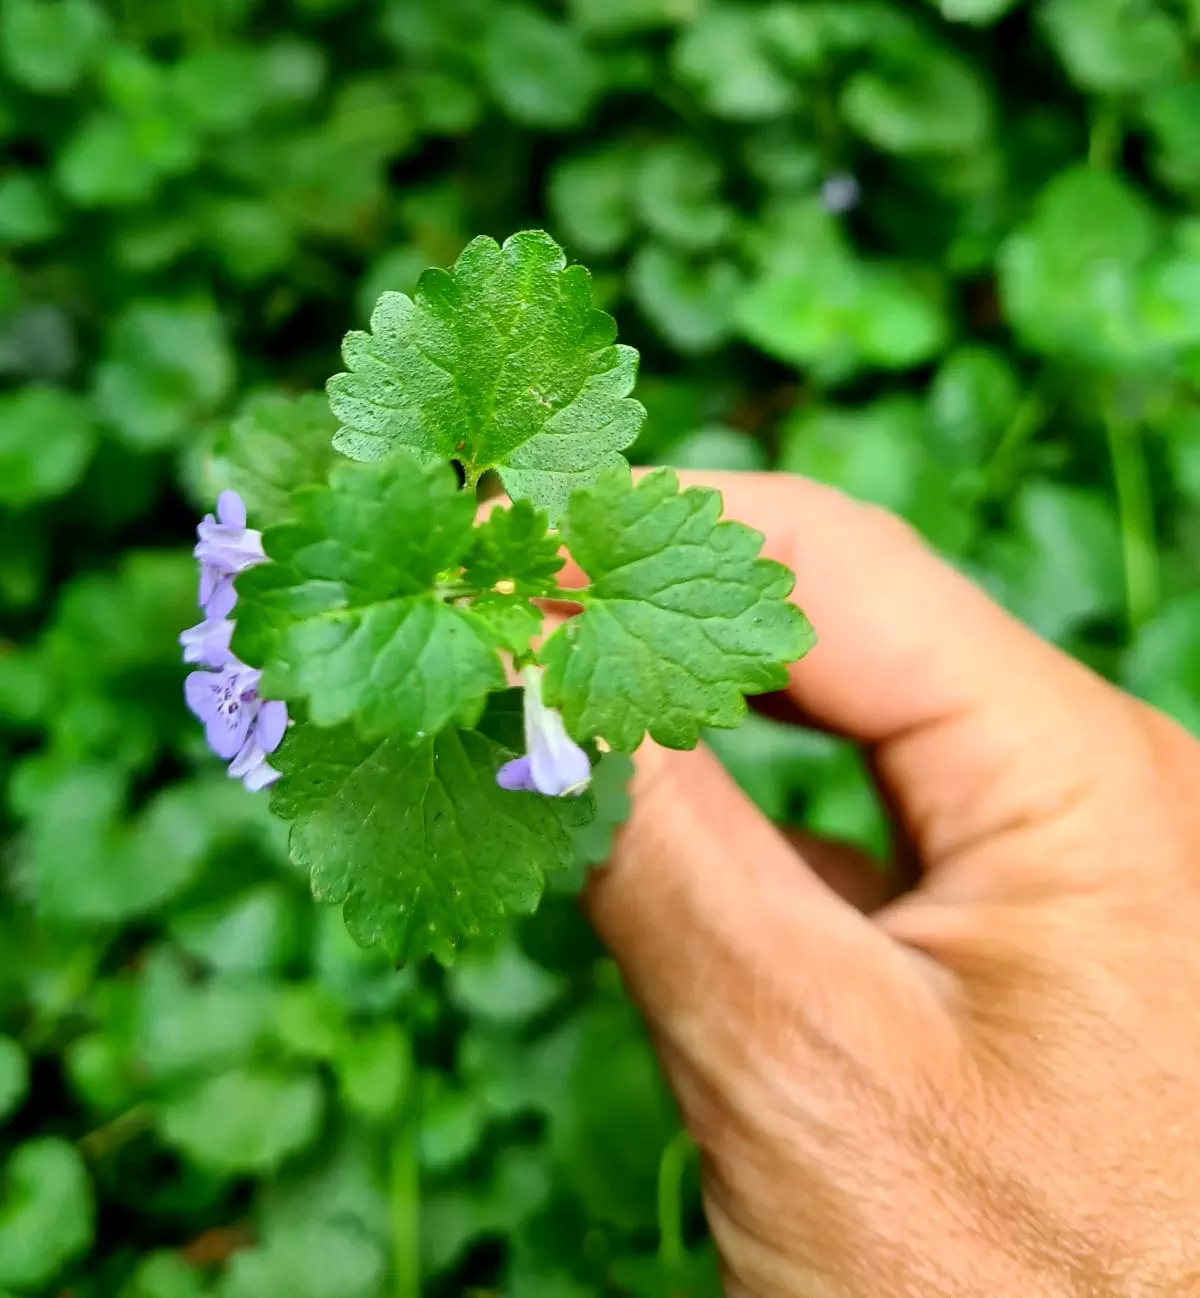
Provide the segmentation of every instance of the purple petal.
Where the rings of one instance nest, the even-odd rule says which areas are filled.
[[[583,750],[568,739],[565,744],[560,743],[554,746],[540,745],[530,752],[531,779],[536,790],[546,796],[559,797],[582,792],[587,786],[591,777],[591,766],[588,756]]]
[[[211,671],[198,671],[189,674],[185,681],[185,700],[190,711],[202,722],[206,722],[216,711],[219,702],[221,675]]]
[[[255,739],[265,754],[274,753],[281,743],[287,727],[288,715],[286,704],[281,701],[272,700],[262,704],[255,727]]]
[[[266,560],[260,533],[253,530],[236,531],[218,526],[201,525],[198,530],[199,540],[193,550],[194,557],[228,575],[235,574]]]
[[[251,733],[229,766],[228,773],[230,777],[240,779],[266,760],[266,755],[257,741],[255,734]]]
[[[497,786],[510,791],[523,791],[534,792],[538,791],[532,780],[531,762],[528,756],[522,756],[508,762],[501,767],[496,777]]]
[[[206,738],[213,751],[222,758],[229,759],[240,751],[261,708],[256,690],[261,672],[246,667],[235,661],[219,672],[199,672],[190,674],[185,683],[185,695],[189,707],[205,725]]]
[[[275,782],[282,774],[268,764],[265,754],[252,734],[228,768],[228,775],[232,778],[241,779],[247,790],[256,792]]]
[[[247,515],[245,504],[239,494],[232,490],[225,490],[220,494],[217,504],[217,515],[222,526],[239,530],[246,529]]]
[[[281,777],[281,772],[271,766],[264,760],[242,777],[244,786],[250,792],[257,792],[271,785]]]
[[[237,602],[237,595],[231,576],[220,574],[218,570],[206,565],[202,571],[217,574],[217,579],[212,583],[209,597],[200,601],[207,618],[227,618]],[[204,583],[202,579],[201,591],[204,591]]]
[[[179,642],[184,648],[184,662],[219,669],[233,661],[230,649],[230,642],[234,624],[225,618],[210,618],[187,630],[180,635]]]
[[[213,599],[218,583],[225,578],[224,572],[207,564],[201,564],[199,576],[198,603],[201,609],[205,609]]]
[[[232,759],[243,747],[252,723],[252,708],[239,705],[236,711],[229,712],[223,711],[216,714],[205,723],[206,740],[214,753],[224,760]]]

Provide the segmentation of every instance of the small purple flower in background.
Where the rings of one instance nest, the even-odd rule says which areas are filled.
[[[244,502],[236,492],[227,489],[219,496],[216,517],[207,514],[198,527],[198,542],[192,553],[201,562],[199,602],[208,618],[226,617],[231,611],[236,601],[232,578],[249,567],[266,561],[260,532],[246,528],[247,518]]]
[[[826,179],[821,188],[821,202],[826,212],[832,215],[841,215],[851,211],[858,206],[861,199],[861,187],[859,181],[849,172],[834,173]]]
[[[280,746],[289,721],[285,703],[261,700],[257,691],[262,672],[242,664],[229,649],[235,623],[227,617],[237,603],[233,578],[247,568],[266,561],[260,533],[246,528],[246,506],[236,492],[224,491],[219,498],[217,516],[207,515],[197,529],[199,539],[193,554],[201,561],[199,600],[206,619],[179,635],[185,662],[209,669],[192,672],[185,681],[185,697],[189,708],[205,726],[206,740],[216,755],[231,763],[227,772],[253,792],[265,788],[281,776],[266,760]]]
[[[587,788],[591,778],[590,760],[584,750],[568,736],[561,716],[557,710],[546,706],[542,698],[542,668],[526,667],[522,673],[524,684],[524,719],[526,754],[505,764],[495,777],[499,786],[507,790],[535,792],[550,797],[578,796]]]

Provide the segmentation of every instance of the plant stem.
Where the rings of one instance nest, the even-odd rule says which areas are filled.
[[[143,1102],[136,1105],[101,1127],[90,1132],[79,1139],[78,1144],[81,1152],[94,1162],[119,1148],[147,1130],[151,1123],[152,1110],[148,1103]]]
[[[1122,146],[1123,125],[1120,107],[1115,100],[1105,100],[1098,105],[1094,114],[1089,134],[1088,158],[1089,166],[1097,170],[1111,170],[1116,162]]]
[[[680,1268],[686,1259],[686,1251],[683,1238],[683,1180],[689,1158],[694,1147],[687,1130],[681,1130],[666,1147],[661,1157],[658,1180],[657,1210],[660,1239],[658,1256],[663,1270],[669,1273]]]
[[[418,1110],[414,1071],[412,1092],[406,1098],[397,1119],[392,1141],[389,1195],[394,1286],[392,1298],[420,1298],[421,1288],[420,1263],[420,1184],[417,1152]]]
[[[1123,554],[1127,613],[1130,628],[1133,633],[1156,612],[1160,597],[1160,577],[1154,504],[1139,432],[1135,425],[1110,414],[1104,419],[1118,507]]]
[[[1018,452],[1041,428],[1050,412],[1049,402],[1035,387],[1023,399],[1000,439],[985,469],[985,479],[989,490],[994,494],[1003,494],[1008,487],[1012,464]]]

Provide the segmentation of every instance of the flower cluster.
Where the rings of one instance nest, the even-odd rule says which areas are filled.
[[[523,670],[526,754],[505,764],[497,774],[497,784],[506,790],[535,792],[550,797],[578,796],[588,787],[591,777],[590,761],[585,751],[570,738],[558,711],[545,705],[542,695],[542,668],[528,667]]]
[[[266,560],[260,532],[248,528],[245,504],[235,491],[224,491],[219,498],[216,516],[207,515],[197,528],[198,542],[193,552],[200,563],[199,602],[205,619],[180,635],[185,662],[201,667],[186,678],[185,695],[188,707],[204,725],[207,742],[216,755],[229,762],[229,776],[241,779],[248,790],[257,791],[273,783],[280,775],[267,760],[282,741],[288,722],[287,706],[282,701],[263,701],[258,694],[260,672],[241,663],[229,649],[234,625],[229,616],[236,604],[235,575]]]

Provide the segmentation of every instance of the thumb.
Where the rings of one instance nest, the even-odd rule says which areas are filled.
[[[685,1052],[695,1062],[726,1070],[746,1059],[761,1065],[760,1049],[787,1042],[791,1068],[796,1067],[796,1033],[805,1033],[814,1051],[826,1047],[856,1055],[878,1043],[881,1023],[898,1027],[934,1007],[922,957],[897,943],[825,884],[743,794],[709,751],[673,752],[647,742],[639,752],[631,818],[619,835],[610,865],[594,874],[586,898],[589,915],[665,1046]]]

